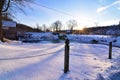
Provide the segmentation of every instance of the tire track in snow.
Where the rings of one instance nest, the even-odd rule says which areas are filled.
[[[45,70],[49,71],[45,73],[49,74],[48,73],[50,74],[46,76],[49,76],[50,79],[51,75],[54,75],[50,73],[52,72],[50,71],[55,71],[54,68],[56,68],[56,65],[58,66],[57,69],[58,68],[60,64],[61,66],[61,56],[60,58],[61,54],[59,53],[62,53],[64,49],[64,47],[63,49],[64,45],[60,45],[60,46],[55,47],[57,48],[53,48],[54,52],[53,50],[54,54],[46,56],[43,58],[36,61],[35,62],[33,58],[32,64],[31,62],[27,62],[25,59],[25,63],[27,63],[23,65],[20,63],[18,63],[24,60],[17,60],[13,62],[16,63],[20,66],[12,66],[12,68],[16,68],[12,70],[8,68],[4,70],[4,69],[6,66],[4,63],[5,67],[4,65],[3,69],[5,72],[4,74],[4,72],[0,74],[0,78],[4,79],[4,80],[8,79],[11,80],[15,79],[13,80],[17,79],[16,80],[28,79],[27,80],[37,80],[35,79],[34,79],[35,77],[41,79],[42,77],[46,77],[44,75],[45,71],[43,70]],[[32,77],[29,76],[34,76],[33,79],[31,79]],[[6,62],[8,62],[7,60]],[[54,66],[53,64],[54,62]],[[48,80],[47,78],[46,80]],[[57,59],[59,60],[56,60]],[[61,70],[61,67],[60,68]]]
[[[59,50],[62,49],[62,51],[65,49],[63,48],[64,47],[64,45],[58,45],[51,48],[50,50],[48,49],[48,50],[44,50],[45,49],[41,50],[40,51],[38,50],[38,51],[32,51],[31,52],[29,51],[29,52],[27,52],[28,55],[25,56],[23,56],[24,54],[21,57],[2,58],[0,60],[16,60],[16,59],[25,59],[26,58],[40,57],[40,56],[45,56],[46,55],[57,53],[59,49]],[[40,54],[35,54],[35,53],[40,53]],[[41,54],[41,52],[45,54]],[[32,53],[30,54],[30,53]],[[31,54],[33,54],[31,55]]]

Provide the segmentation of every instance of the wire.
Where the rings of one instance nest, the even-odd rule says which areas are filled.
[[[60,13],[64,15],[66,15],[72,18],[77,20],[81,18],[77,16],[75,16],[73,15],[59,10],[52,8],[49,7],[41,4],[35,3],[31,3],[40,7],[42,7],[55,12]],[[94,18],[93,19],[94,19],[98,18],[96,17]],[[86,21],[91,21],[91,19],[89,20]]]
[[[48,9],[55,12],[60,13],[64,15],[71,16],[69,17],[78,18],[70,14],[56,9],[52,8],[49,7],[41,4],[35,3],[31,3],[40,7],[42,7]]]

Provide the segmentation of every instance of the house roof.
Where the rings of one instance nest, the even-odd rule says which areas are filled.
[[[2,26],[5,27],[16,27],[16,24],[18,24],[14,21],[7,21],[3,20],[2,22]]]

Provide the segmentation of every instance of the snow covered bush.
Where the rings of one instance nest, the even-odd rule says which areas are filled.
[[[93,39],[91,42],[94,43],[98,43],[98,40]]]

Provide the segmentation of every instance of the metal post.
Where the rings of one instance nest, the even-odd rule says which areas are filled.
[[[65,44],[65,50],[64,63],[64,73],[67,73],[69,70],[69,41],[70,40],[66,39]]]
[[[109,45],[109,54],[108,58],[111,59],[112,59],[112,42],[110,42]]]

